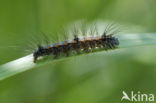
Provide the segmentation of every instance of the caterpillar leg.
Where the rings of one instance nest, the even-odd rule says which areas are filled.
[[[36,63],[37,59],[37,57],[34,57],[33,62]]]

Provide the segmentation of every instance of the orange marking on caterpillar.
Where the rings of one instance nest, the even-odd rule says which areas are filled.
[[[68,45],[68,42],[66,42],[65,45]]]
[[[57,48],[60,46],[58,45],[54,46]]]
[[[47,49],[50,49],[51,47],[49,45]]]

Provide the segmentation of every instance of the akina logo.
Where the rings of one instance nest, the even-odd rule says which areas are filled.
[[[126,101],[138,102],[136,101],[141,102],[139,101],[148,102],[146,101],[150,102],[153,102],[154,100],[154,94],[148,94],[142,93],[139,91],[137,92],[131,91],[129,95],[124,91],[122,93],[123,95],[121,99],[121,101],[128,100]]]

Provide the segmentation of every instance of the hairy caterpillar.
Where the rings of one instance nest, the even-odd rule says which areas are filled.
[[[73,32],[74,38],[71,40],[67,40],[57,43],[55,43],[51,45],[41,46],[43,45],[38,45],[37,51],[36,49],[33,54],[34,59],[34,63],[36,62],[39,57],[49,55],[54,55],[54,59],[57,59],[61,54],[65,54],[68,58],[72,52],[77,52],[75,53],[79,54],[83,51],[88,53],[95,49],[103,48],[103,50],[113,49],[118,47],[119,43],[119,39],[113,36],[117,31],[110,33],[108,32],[110,31],[114,28],[112,23],[111,25],[107,25],[107,26],[104,31],[104,32],[100,37],[99,35],[88,37],[85,36],[85,35],[87,31],[85,26],[82,26],[81,31],[81,35],[82,33],[83,37],[78,37],[78,29],[74,26]],[[90,29],[90,33],[93,35],[95,34],[95,30],[97,35],[98,34],[97,30],[96,32],[96,27],[94,27]]]

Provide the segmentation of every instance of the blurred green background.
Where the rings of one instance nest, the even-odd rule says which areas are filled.
[[[145,93],[156,93],[156,65],[155,60],[156,44],[151,46],[145,46],[129,48],[119,49],[113,51],[107,52],[96,53],[89,55],[75,57],[54,63],[53,62],[22,73],[1,81],[0,82],[0,103],[105,103],[103,102],[112,103],[121,103],[122,91],[124,90],[128,92],[133,91],[139,91]],[[155,9],[156,1],[154,0],[0,0],[0,65],[26,55],[24,51],[32,40],[31,37],[40,36],[43,31],[46,35],[55,36],[57,31],[59,31],[60,26],[65,25],[74,21],[86,18],[90,22],[96,19],[117,21],[118,23],[125,24],[128,28],[128,25],[136,25],[133,27],[139,27],[144,28],[143,32],[156,32],[156,7]]]

